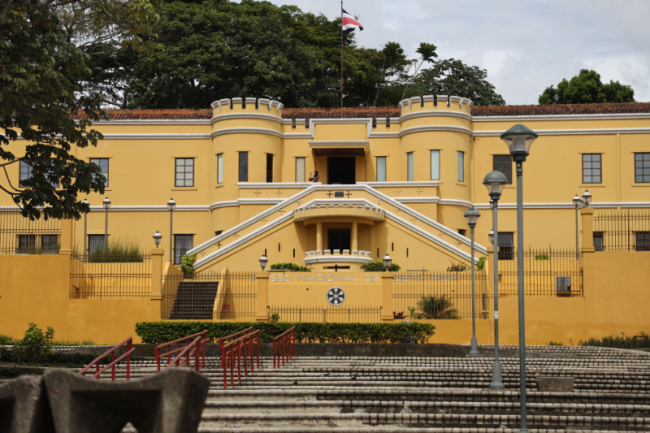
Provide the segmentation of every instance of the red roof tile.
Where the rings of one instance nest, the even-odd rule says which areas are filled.
[[[556,105],[486,106],[472,107],[471,114],[478,117],[489,116],[517,116],[540,115],[595,114],[626,113],[650,113],[650,103],[623,103],[619,104],[578,104]],[[179,120],[184,119],[210,119],[213,113],[211,109],[196,110],[188,109],[170,109],[166,110],[107,110],[110,120],[139,120],[154,119],[158,120],[171,119]],[[284,108],[281,116],[286,119],[317,118],[341,118],[341,108]],[[343,108],[343,118],[400,117],[400,108],[386,107],[377,107],[365,108]],[[77,119],[86,119],[86,115],[81,112]]]

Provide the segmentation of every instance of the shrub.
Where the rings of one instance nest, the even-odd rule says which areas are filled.
[[[487,257],[484,256],[480,258],[476,264],[476,270],[479,271],[483,271],[485,264],[487,260]]]
[[[103,245],[98,245],[89,253],[88,262],[93,263],[102,263],[125,262],[131,263],[134,262],[143,262],[143,257],[146,253],[140,249],[139,243],[133,240],[126,240],[117,238],[113,241],[108,241],[104,252]]]
[[[549,255],[545,254],[537,254],[539,255],[535,255],[535,260],[550,260],[550,259]]]
[[[548,345],[551,346],[563,346],[565,345],[561,342],[559,342],[549,341]]]
[[[302,266],[297,265],[293,263],[288,262],[286,263],[280,263],[272,264],[269,269],[285,269],[291,272],[310,272],[312,271],[308,267]]]
[[[25,334],[24,339],[14,347],[13,354],[14,360],[18,363],[22,362],[31,364],[38,363],[45,363],[52,352],[54,332],[53,327],[48,327],[45,333],[34,323],[29,323],[29,327]]]
[[[193,266],[196,260],[197,254],[185,254],[181,260],[181,264],[180,269],[183,274],[184,278],[192,278],[193,276],[194,270]]]
[[[434,333],[435,328],[432,324],[411,323],[407,324],[369,323],[297,323],[273,322],[166,322],[141,322],[136,324],[136,333],[142,338],[143,343],[158,344],[174,340],[195,333],[207,330],[209,338],[214,339],[235,333],[251,326],[255,329],[260,329],[261,342],[268,343],[272,342],[274,337],[295,326],[297,343],[399,343],[405,341],[414,341],[418,343],[426,343]]]
[[[416,312],[416,308],[414,307],[407,307],[408,312],[408,316],[412,319],[416,319],[415,320],[424,318],[424,315]]]
[[[460,262],[456,264],[451,263],[453,264],[447,268],[447,271],[450,272],[462,272],[468,269],[468,266]]]
[[[0,346],[9,345],[13,345],[17,343],[19,342],[10,337],[2,334],[0,334]]]
[[[454,307],[452,301],[443,296],[441,297],[423,297],[418,303],[419,308],[427,319],[459,319],[458,311]]]
[[[280,320],[280,315],[277,313],[273,313],[271,316],[270,321],[273,322],[279,322]]]
[[[399,264],[392,263],[387,270],[382,261],[373,261],[371,262],[366,262],[361,265],[362,270],[366,272],[397,272],[402,269]]]
[[[637,336],[629,337],[622,333],[621,336],[608,336],[601,339],[590,339],[585,342],[581,341],[580,340],[579,345],[584,346],[592,346],[631,349],[650,348],[650,335],[642,332]]]

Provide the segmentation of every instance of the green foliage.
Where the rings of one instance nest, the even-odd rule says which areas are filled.
[[[547,254],[543,254],[545,253],[541,254],[535,255],[535,260],[543,261],[550,260],[550,256]]]
[[[126,262],[143,262],[143,257],[145,253],[140,247],[139,243],[134,240],[125,240],[117,238],[113,241],[109,239],[105,252],[102,245],[97,245],[94,250],[91,251],[88,257],[88,262],[93,263]]]
[[[629,85],[625,85],[612,81],[608,84],[602,83],[600,75],[592,70],[582,69],[578,75],[573,77],[569,82],[565,78],[558,84],[557,89],[553,86],[547,87],[539,98],[539,103],[543,105],[554,104],[575,104],[614,103],[635,102],[634,97],[634,91]]]
[[[458,312],[454,307],[453,302],[445,296],[439,297],[431,296],[433,297],[422,297],[422,299],[418,301],[418,307],[427,319],[460,319]]]
[[[477,262],[475,266],[477,271],[483,271],[487,258],[486,256],[482,256]]]
[[[506,105],[503,97],[496,93],[494,85],[487,81],[487,71],[475,66],[468,66],[461,61],[453,58],[434,62],[431,68],[423,70],[416,79],[414,84],[404,96],[409,97],[424,95],[451,95],[469,98],[476,105]]]
[[[197,254],[185,254],[181,260],[181,264],[180,269],[183,274],[184,278],[192,278],[194,271],[193,266],[197,258]]]
[[[37,0],[18,0],[5,3],[0,12],[0,121],[0,160],[8,161],[2,165],[18,164],[20,159],[33,168],[31,178],[20,182],[21,189],[7,178],[9,186],[0,186],[22,210],[23,216],[31,218],[78,218],[90,209],[78,197],[79,193],[104,192],[105,181],[103,176],[98,176],[100,168],[74,156],[73,145],[83,148],[97,143],[103,136],[97,131],[89,128],[94,120],[98,120],[106,115],[100,108],[101,98],[99,94],[84,94],[81,82],[89,78],[91,71],[85,66],[90,58],[71,42],[69,33],[52,10],[48,9],[50,5]],[[8,149],[18,138],[19,134],[25,139],[26,146],[17,146],[18,157]],[[73,117],[83,114],[83,118],[76,123]]]
[[[280,317],[279,313],[274,313],[271,315],[270,322],[278,322],[280,321]]]
[[[416,320],[425,318],[424,317],[424,315],[420,313],[417,312],[415,307],[407,307],[408,313],[408,317]]]
[[[274,337],[295,326],[297,343],[397,343],[405,341],[412,341],[425,344],[434,333],[435,327],[429,324],[412,323],[408,324],[336,323],[297,323],[275,322],[171,322],[164,322],[140,322],[136,324],[136,332],[142,339],[144,343],[158,344],[180,338],[184,336],[203,331],[207,329],[209,337],[213,339],[235,333],[251,326],[260,330],[262,343],[271,343]]]
[[[93,346],[97,344],[94,341],[90,340],[76,341],[63,340],[59,341],[55,341],[53,342],[53,346],[76,346],[74,347],[81,346]]]
[[[450,272],[463,272],[470,268],[468,266],[460,262],[456,264],[451,263],[453,264],[447,268],[447,271]]]
[[[1,334],[0,335],[0,346],[7,345],[13,345],[17,343],[18,343],[18,341],[13,339],[14,338]]]
[[[563,346],[565,345],[561,342],[559,342],[549,341],[548,345],[551,346]]]
[[[39,368],[19,367],[11,366],[13,367],[4,367],[0,366],[0,379],[12,379],[17,378],[24,375],[40,375],[44,374],[44,370]]]
[[[580,340],[579,345],[584,346],[590,346],[605,347],[629,349],[638,349],[643,348],[645,349],[650,348],[650,336],[642,331],[638,336],[628,337],[623,333],[619,336],[608,336],[601,339],[596,339],[592,338],[584,342]]]
[[[27,363],[31,364],[38,363],[44,363],[52,353],[54,330],[52,327],[47,327],[47,331],[43,332],[35,323],[29,323],[29,327],[24,336],[23,340],[14,347],[13,354],[14,360],[18,363]]]
[[[286,263],[280,263],[272,264],[269,269],[285,269],[291,272],[310,272],[312,271],[308,267],[302,266],[297,265],[293,263],[288,262]]]
[[[397,272],[401,270],[401,266],[393,262],[387,269],[382,261],[374,261],[372,262],[366,262],[361,265],[361,269],[366,272]]]

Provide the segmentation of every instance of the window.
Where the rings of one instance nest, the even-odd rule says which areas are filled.
[[[21,254],[25,254],[32,253],[36,252],[36,235],[18,235],[18,249],[17,253]]]
[[[42,252],[45,253],[52,252],[56,252],[60,249],[58,239],[58,235],[42,235]]]
[[[218,154],[217,157],[217,181],[218,185],[223,183],[223,154]]]
[[[408,154],[407,152],[407,180],[409,181],[413,181],[414,176],[413,175],[413,152],[409,152]]]
[[[635,153],[635,183],[650,183],[650,153]]]
[[[466,229],[458,229],[458,233],[461,235],[466,237],[467,236],[466,233]]]
[[[376,172],[376,181],[379,182],[385,182],[386,180],[386,157],[384,156],[379,156],[376,160],[377,171]]]
[[[296,157],[295,162],[295,182],[305,182],[305,157]]]
[[[642,232],[637,232],[635,233],[636,241],[636,251],[650,251],[650,233],[649,231],[646,231]]]
[[[500,260],[514,260],[514,245],[513,240],[514,234],[511,232],[504,232],[502,233],[498,233],[498,249],[499,247],[498,258]]]
[[[604,251],[604,232],[593,232],[593,245],[595,249],[595,251]]]
[[[238,181],[241,182],[248,182],[248,152],[239,152],[239,174]]]
[[[601,154],[582,154],[582,178],[583,183],[602,183]]]
[[[218,236],[222,234],[223,232],[223,230],[217,230],[219,231],[215,231],[215,236]]]
[[[508,184],[512,184],[512,159],[511,155],[493,155],[493,171],[498,171],[504,174],[507,178]]]
[[[464,152],[459,151],[458,154],[458,181],[460,182],[464,182]]]
[[[91,158],[89,162],[98,165],[101,169],[102,174],[105,178],[105,186],[108,187],[109,185],[109,159],[107,158]]]
[[[21,160],[20,163],[20,172],[19,185],[23,187],[23,181],[28,179],[31,178],[32,172],[32,166]]]
[[[266,182],[268,183],[272,183],[273,181],[273,154],[267,154],[266,157]]]
[[[182,258],[187,252],[193,248],[193,235],[182,235],[174,235],[174,264],[180,264]]]
[[[438,150],[432,150],[431,153],[431,180],[440,180],[440,151]]]
[[[102,254],[104,247],[104,235],[88,235],[88,249],[87,254]]]
[[[176,158],[176,178],[175,187],[194,187],[194,158]]]

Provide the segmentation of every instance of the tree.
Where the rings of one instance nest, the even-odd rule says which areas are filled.
[[[92,121],[106,115],[100,108],[101,96],[96,94],[80,95],[82,88],[80,84],[91,73],[84,63],[90,59],[70,41],[58,18],[41,0],[9,0],[0,14],[0,126],[4,132],[0,137],[0,159],[8,162],[0,164],[6,174],[7,184],[0,187],[21,208],[23,216],[35,219],[41,216],[59,218],[80,217],[80,212],[89,212],[89,207],[78,200],[78,193],[104,192],[104,179],[98,166],[77,159],[71,151],[72,145],[83,147],[94,145],[103,137],[98,131],[89,128]],[[31,177],[15,185],[8,176],[6,167],[20,161],[31,168]],[[19,133],[27,143],[24,156],[18,158],[6,148],[18,139]],[[76,123],[73,118],[82,114],[84,118]]]
[[[496,93],[494,85],[487,81],[487,71],[475,66],[469,66],[460,61],[453,58],[434,62],[431,68],[423,70],[416,79],[416,84],[407,92],[407,97],[426,94],[437,95],[451,95],[469,98],[476,105],[504,105],[505,101],[502,96]]]
[[[553,86],[548,87],[539,97],[539,103],[543,105],[554,104],[578,104],[601,103],[614,103],[635,102],[634,97],[634,90],[628,85],[624,85],[610,80],[610,84],[602,83],[600,75],[592,70],[582,69],[578,75],[573,77],[569,82],[565,78],[558,84],[557,89]]]

